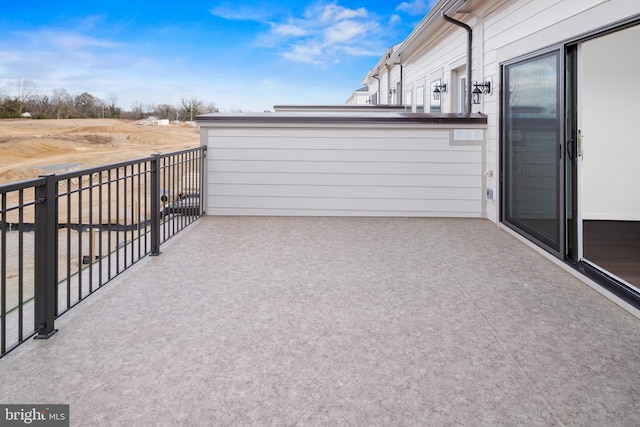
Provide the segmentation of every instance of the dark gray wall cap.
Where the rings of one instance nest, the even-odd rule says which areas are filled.
[[[315,112],[289,112],[267,113],[215,113],[196,116],[196,120],[199,125],[205,125],[219,123],[228,123],[289,124],[442,124],[447,125],[462,124],[487,125],[487,115],[480,113],[473,113],[468,115],[453,113],[431,113],[359,112]]]
[[[356,110],[371,111],[376,111],[378,110],[385,111],[404,112],[406,106],[400,105],[395,105],[377,104],[373,105],[369,104],[356,104],[316,105],[311,104],[307,105],[297,104],[285,104],[283,105],[274,105],[274,111],[278,112],[283,111],[333,111],[337,110],[344,111]]]

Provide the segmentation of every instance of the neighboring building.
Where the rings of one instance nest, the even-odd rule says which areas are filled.
[[[370,101],[368,91],[368,86],[364,86],[353,92],[353,93],[347,100],[344,104],[353,105],[363,105],[370,104]]]
[[[362,83],[368,87],[368,95],[371,104],[376,105],[382,104],[385,105],[403,105],[402,84],[402,64],[389,60],[399,48],[399,44],[387,50],[377,64],[367,75]]]
[[[401,98],[409,111],[451,113],[482,112],[489,115],[483,171],[488,197],[486,215],[488,219],[506,226],[560,259],[573,263],[582,271],[599,279],[615,293],[637,297],[640,286],[640,168],[636,167],[640,154],[635,127],[640,91],[640,57],[637,53],[640,36],[640,2],[629,0],[466,0],[440,0],[401,44],[387,51],[363,81],[371,94],[381,93],[380,103],[395,103]],[[396,99],[383,96],[395,88]]]

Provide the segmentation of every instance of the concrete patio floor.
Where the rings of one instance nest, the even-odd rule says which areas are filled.
[[[320,425],[619,426],[640,425],[640,321],[489,221],[465,219],[300,218],[204,217],[162,246],[161,256],[148,257],[56,321],[60,331],[49,340],[30,340],[0,360],[0,403],[69,403],[72,426]]]

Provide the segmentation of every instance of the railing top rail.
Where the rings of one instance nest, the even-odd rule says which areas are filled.
[[[127,161],[109,164],[96,167],[89,168],[58,174],[55,175],[58,180],[62,180],[79,177],[79,176],[91,174],[124,167],[142,163],[152,161],[154,157],[150,156],[149,157],[139,158]]]
[[[44,185],[45,182],[45,178],[38,177],[40,178],[35,178],[23,181],[15,182],[4,184],[0,184],[0,194],[21,190],[28,188],[40,186]]]
[[[160,157],[163,158],[184,154],[196,152],[201,151],[206,151],[207,147],[205,146],[201,146],[193,148],[168,153],[160,154]]]

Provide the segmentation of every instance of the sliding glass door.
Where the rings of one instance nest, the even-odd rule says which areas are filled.
[[[564,256],[565,225],[564,180],[564,156],[562,132],[564,128],[561,71],[561,52],[560,49],[507,64],[503,68],[503,100],[502,149],[503,177],[502,219],[505,224],[530,238],[560,257]]]

